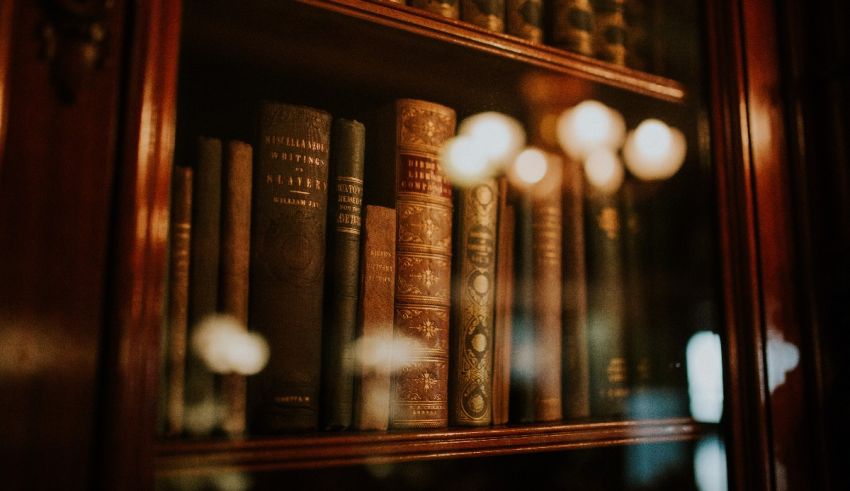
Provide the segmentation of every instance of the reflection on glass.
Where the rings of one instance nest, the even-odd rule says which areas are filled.
[[[606,148],[614,150],[621,147],[625,133],[625,125],[623,117],[618,112],[595,100],[587,100],[562,113],[557,122],[557,137],[562,148],[570,157],[577,161],[582,161],[595,150],[601,148]]]
[[[472,137],[458,136],[450,139],[445,143],[440,156],[442,168],[445,174],[454,185],[462,187],[470,186],[489,176],[489,161],[483,146],[478,144]]]
[[[548,167],[548,159],[546,153],[539,149],[534,147],[529,147],[518,154],[510,168],[508,175],[514,185],[520,188],[526,188],[540,182],[546,174]]]
[[[630,172],[639,178],[645,180],[662,180],[673,176],[682,166],[686,152],[686,145],[684,135],[678,129],[670,127],[659,119],[648,119],[640,123],[636,129],[627,136],[623,151],[626,164]]]
[[[214,315],[205,317],[194,331],[191,341],[192,348],[196,354],[212,372],[222,374],[234,373],[242,375],[252,375],[257,373],[265,367],[269,356],[269,346],[265,339],[258,333],[249,331],[239,320],[232,316],[226,315]]]
[[[624,177],[623,166],[615,152],[607,148],[601,148],[592,152],[584,162],[584,167],[586,178],[591,185],[598,190],[604,193],[611,193],[616,191],[622,185]]]
[[[694,473],[697,486],[700,491],[727,491],[727,483],[726,454],[724,442],[717,435],[713,435],[704,438],[698,443],[694,455]]]
[[[799,350],[795,345],[786,341],[781,333],[773,329],[768,329],[767,352],[768,378],[769,390],[772,392],[785,382],[787,373],[791,372],[798,366],[800,357]]]
[[[525,131],[517,120],[504,114],[492,111],[477,114],[465,119],[459,126],[458,134],[469,138],[480,147],[489,161],[493,163],[495,167],[500,168],[510,161],[520,150],[525,145]]]
[[[691,413],[695,420],[703,422],[716,423],[720,421],[723,409],[722,353],[719,335],[709,331],[701,331],[694,334],[688,342],[686,354],[687,360],[687,371]]]

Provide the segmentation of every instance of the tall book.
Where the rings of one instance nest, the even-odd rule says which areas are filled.
[[[648,0],[626,0],[624,13],[625,31],[625,46],[626,56],[625,61],[627,66],[640,70],[647,70],[651,69],[650,63],[652,60],[649,23],[651,14],[648,8]]]
[[[594,21],[594,11],[590,0],[554,0],[551,4],[551,31],[550,36],[552,45],[587,56],[593,56],[594,52],[593,43]]]
[[[462,0],[461,5],[461,19],[488,30],[495,32],[503,32],[505,27],[505,0]]]
[[[409,5],[426,10],[430,12],[447,18],[458,19],[460,15],[460,9],[459,0],[408,0]]]
[[[361,283],[358,314],[357,348],[354,408],[354,427],[360,430],[387,430],[389,420],[390,394],[391,349],[393,332],[396,254],[396,214],[394,209],[380,206],[366,205],[364,213],[364,218],[361,266]]]
[[[590,358],[589,362],[591,415],[604,417],[619,416],[625,414],[629,393],[625,340],[625,314],[623,280],[622,235],[622,221],[618,194],[603,194],[589,189],[586,194],[586,216],[585,227],[587,263],[588,335]]]
[[[562,419],[561,369],[562,359],[562,209],[561,183],[562,177],[561,163],[553,157],[546,175],[533,194],[531,202],[533,291],[534,353],[534,382],[533,397],[535,421],[556,421]]]
[[[508,203],[507,180],[502,177],[499,182],[499,204],[498,217],[496,278],[494,328],[492,403],[492,420],[494,425],[508,424],[509,419],[509,391],[510,385],[512,313],[514,275],[513,276],[514,248],[515,214],[513,205]]]
[[[250,292],[249,296],[250,314],[249,325],[266,337],[270,347],[269,362],[265,369],[249,380],[249,422],[254,433],[268,433],[317,429],[321,357],[321,335],[328,181],[328,162],[331,116],[326,112],[308,107],[264,101],[260,107],[259,128],[253,185]]]
[[[510,381],[509,394],[509,418],[512,423],[531,423],[535,421],[534,386],[535,367],[534,306],[535,291],[534,289],[532,209],[530,193],[523,192],[518,194],[515,204],[515,222],[513,275],[514,279],[511,327]]]
[[[625,0],[594,0],[594,16],[595,20],[594,37],[594,52],[598,58],[619,65],[625,65],[626,59],[625,30]]]
[[[189,295],[189,327],[190,337],[204,317],[217,313],[219,275],[221,215],[222,149],[221,139],[202,137],[198,139],[196,166],[193,175],[193,208],[192,212],[193,234],[192,238]],[[206,412],[202,407],[213,407],[216,401],[215,377],[198,354],[193,352],[187,355],[186,390],[186,403],[190,410],[185,421],[187,431],[191,433],[206,433],[213,429],[216,422],[205,418],[194,418],[195,409]]]
[[[166,426],[165,431],[167,435],[179,435],[183,430],[185,382],[185,371],[188,319],[188,297],[191,235],[192,181],[192,168],[176,166],[174,170],[172,189],[172,197],[170,233],[170,247],[168,305],[168,325]]]
[[[497,281],[496,274],[497,219],[499,192],[496,179],[488,179],[482,182],[458,191],[456,208],[457,220],[453,276],[454,294],[451,336],[451,420],[453,424],[467,426],[486,426],[492,423],[492,400],[494,320],[494,300]]]
[[[587,318],[587,297],[584,216],[584,188],[582,166],[576,162],[568,161],[564,166],[563,189],[563,316],[563,359],[563,381],[564,417],[568,419],[585,418],[590,415],[589,374]]]
[[[506,31],[511,34],[535,43],[539,43],[543,41],[543,0],[506,0],[506,20],[507,22]]]
[[[326,310],[329,314],[325,320],[323,339],[322,396],[321,402],[322,426],[328,429],[343,429],[351,426],[352,414],[354,372],[353,344],[355,340],[357,313],[357,302],[360,284],[360,251],[365,141],[365,126],[360,122],[344,119],[335,119],[332,130],[331,161],[332,184],[329,198],[331,203],[329,230],[329,247],[326,276]]]
[[[390,407],[390,426],[396,428],[445,427],[448,422],[448,368],[452,238],[452,191],[439,163],[438,154],[446,140],[455,133],[455,111],[445,106],[420,100],[399,99],[386,111],[375,133],[385,138],[375,146],[375,163],[367,177],[367,202],[395,207],[397,214],[397,255],[394,330],[395,342]]]
[[[253,150],[250,144],[239,141],[229,141],[225,148],[222,204],[219,306],[221,312],[233,316],[242,325],[247,327],[248,317],[251,199],[253,160]],[[242,435],[246,430],[246,382],[244,376],[237,374],[226,374],[221,377],[220,394],[223,411],[221,427],[225,434],[233,436]]]

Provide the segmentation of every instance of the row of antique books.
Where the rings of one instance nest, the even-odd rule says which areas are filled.
[[[621,414],[629,391],[622,337],[623,290],[616,258],[621,248],[617,203],[607,196],[585,196],[579,166],[567,166],[546,176],[550,184],[533,193],[510,192],[505,178],[489,178],[467,188],[454,188],[442,172],[438,156],[443,143],[455,134],[455,112],[449,107],[421,100],[399,99],[364,124],[309,107],[262,101],[258,110],[259,135],[250,143],[201,137],[192,167],[176,166],[173,187],[164,423],[165,433],[269,434],[320,429],[376,430],[537,422]],[[240,369],[239,349],[224,338],[223,357],[237,357],[224,366],[201,355],[207,334],[197,334],[213,314],[227,314],[239,325],[264,337],[269,349],[268,363],[257,373]],[[609,315],[588,323],[588,310]]]
[[[409,4],[444,17],[464,20],[490,31],[508,33],[536,43],[543,43],[617,64],[650,71],[657,69],[653,46],[658,40],[650,39],[650,34],[658,31],[654,28],[658,9],[653,0],[409,0],[375,0]]]

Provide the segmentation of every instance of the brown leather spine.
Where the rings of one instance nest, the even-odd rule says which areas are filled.
[[[595,26],[593,40],[595,55],[601,59],[619,65],[625,65],[626,59],[625,30],[625,0],[594,0],[594,6]]]
[[[327,202],[328,160],[331,115],[308,107],[266,102],[260,106],[260,131],[253,185],[250,292],[250,326],[267,337],[270,348],[268,367],[249,380],[249,416],[252,432],[261,433],[315,429],[318,425],[318,406],[321,347],[322,307],[325,253],[325,233]]]
[[[459,0],[409,0],[408,3],[413,6],[447,18],[458,19],[460,15],[460,11]]]
[[[394,349],[390,413],[390,426],[396,428],[446,427],[448,422],[448,369],[451,269],[452,211],[451,186],[443,174],[437,156],[442,144],[455,133],[455,112],[448,107],[420,100],[399,99],[394,106],[395,138],[394,158],[397,223],[397,253],[394,337],[397,345],[406,345],[408,349]]]
[[[539,43],[543,41],[543,0],[506,0],[506,14],[507,26],[506,31],[510,34],[517,36],[532,42]]]
[[[459,191],[457,198],[457,234],[454,275],[453,310],[451,336],[451,420],[453,424],[467,426],[488,426],[492,420],[492,400],[494,317],[494,296],[496,285],[496,241],[499,195],[496,179],[489,179],[483,182]]]
[[[503,32],[505,27],[505,0],[463,0],[461,3],[461,19],[488,30],[495,32]]]
[[[552,5],[551,39],[552,45],[587,56],[593,56],[594,11],[590,0],[553,0]]]
[[[536,421],[556,421],[562,418],[561,378],[562,306],[562,251],[561,164],[553,159],[540,190],[532,194],[532,262],[534,293],[533,301],[535,374],[533,387],[534,417]]]
[[[507,203],[507,179],[501,178],[499,184],[499,200],[496,278],[494,330],[492,397],[492,421],[494,425],[507,424],[509,419],[509,398],[511,358],[513,283],[515,216],[514,206]]]
[[[358,321],[356,364],[354,415],[354,427],[360,430],[387,430],[389,421],[390,381],[391,361],[389,357],[389,348],[393,335],[396,252],[396,214],[394,209],[380,206],[367,205],[364,212],[364,227],[361,263],[361,282]]]
[[[242,324],[247,326],[248,318],[248,299],[249,277],[251,201],[253,154],[251,145],[238,141],[229,141],[226,147],[222,202],[222,226],[219,304],[221,312],[234,316]],[[225,433],[232,436],[243,434],[246,429],[245,405],[246,401],[246,382],[244,376],[236,374],[227,374],[222,377],[220,392],[223,410],[221,427]]]
[[[170,264],[168,299],[167,404],[167,409],[165,433],[170,436],[179,435],[183,428],[185,381],[185,370],[188,320],[188,298],[191,232],[192,186],[192,169],[188,167],[175,167],[174,172],[172,190]]]

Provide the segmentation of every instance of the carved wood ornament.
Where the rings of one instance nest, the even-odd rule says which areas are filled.
[[[91,73],[101,65],[108,49],[109,35],[106,19],[113,6],[113,0],[41,0],[45,13],[45,19],[40,28],[42,58],[50,63],[51,79],[61,100],[69,103],[74,101]]]

